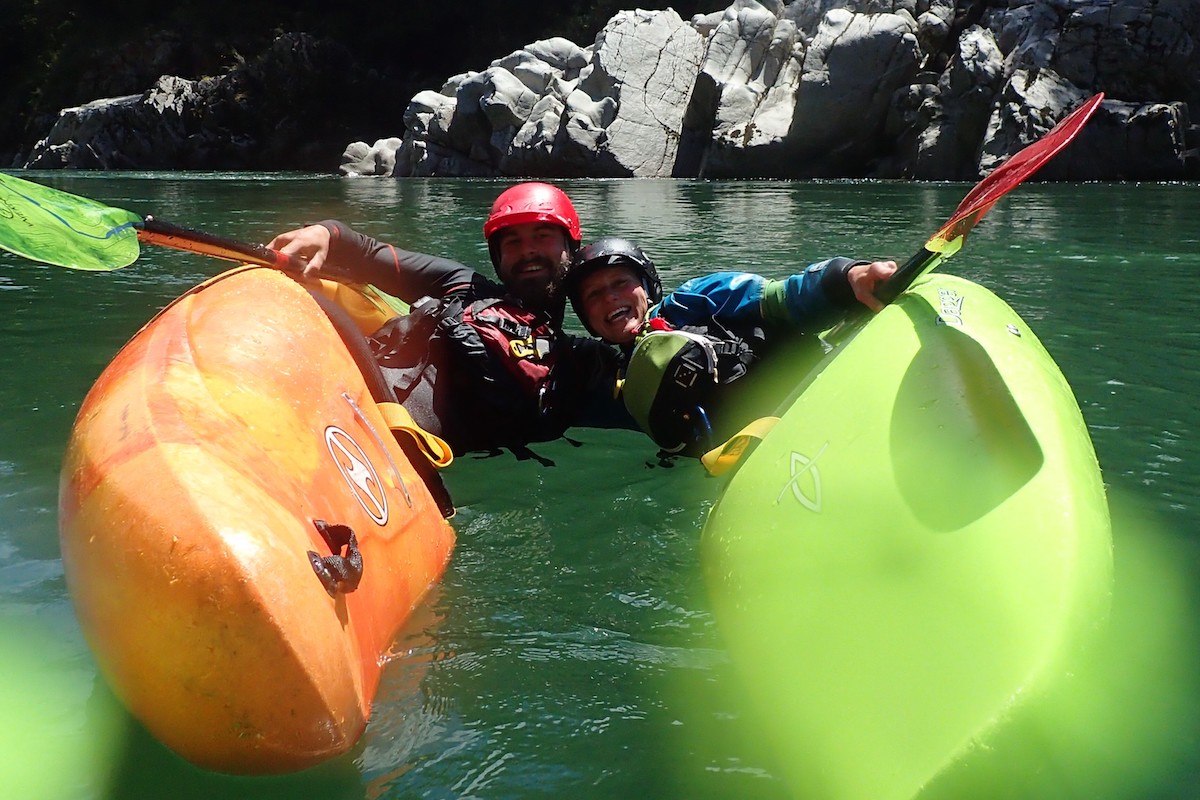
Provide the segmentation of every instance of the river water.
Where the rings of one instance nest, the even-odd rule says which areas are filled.
[[[65,780],[70,797],[386,798],[641,797],[788,797],[788,790],[731,689],[732,671],[700,579],[697,539],[717,486],[691,464],[659,465],[646,441],[631,432],[576,431],[568,439],[533,447],[536,459],[463,457],[445,475],[457,502],[458,549],[442,583],[394,652],[367,733],[350,754],[301,775],[252,779],[206,774],[178,760],[114,708],[75,622],[58,553],[56,514],[58,469],[70,426],[88,386],[128,337],[170,298],[228,265],[175,251],[148,248],[134,265],[113,273],[83,273],[0,256],[0,618],[31,624],[41,632],[35,662],[58,674],[57,692],[24,713],[0,708],[1,742],[20,742],[36,713],[57,730],[103,739],[106,761]],[[1185,620],[1200,609],[1191,586],[1200,576],[1200,380],[1196,291],[1200,284],[1200,185],[1030,185],[1003,199],[944,269],[982,283],[1012,304],[1044,342],[1075,390],[1114,502],[1117,582],[1135,573],[1155,599],[1126,610],[1186,651],[1198,640]],[[563,182],[583,218],[585,239],[615,233],[639,240],[659,265],[665,287],[714,268],[739,268],[779,277],[829,255],[906,258],[947,218],[970,187],[958,184],[629,181]],[[455,180],[345,180],[314,175],[42,174],[24,176],[117,206],[233,238],[260,242],[303,222],[334,217],[388,241],[488,268],[480,224],[501,182]],[[1137,679],[1170,686],[1143,716],[1113,724],[1142,730],[1145,754],[1129,772],[1079,796],[1200,797],[1196,700],[1174,661]],[[993,786],[996,797],[1070,796],[1057,787]],[[1150,529],[1157,558],[1125,567]],[[1133,643],[1115,657],[1137,664],[1144,656]]]

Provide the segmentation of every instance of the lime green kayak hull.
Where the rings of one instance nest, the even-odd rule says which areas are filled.
[[[705,572],[719,623],[761,725],[798,797],[909,799],[995,735],[1015,715],[1067,678],[1071,662],[1106,616],[1111,592],[1111,526],[1099,466],[1075,397],[1059,369],[1024,321],[1000,299],[976,283],[935,273],[843,338],[802,378],[776,424],[733,475],[707,520],[702,544]]]

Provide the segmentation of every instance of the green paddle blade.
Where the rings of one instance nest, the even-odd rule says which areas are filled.
[[[0,247],[32,260],[75,269],[101,271],[116,270],[137,260],[139,249],[136,226],[142,221],[140,216],[130,211],[108,207],[91,200],[0,173]]]

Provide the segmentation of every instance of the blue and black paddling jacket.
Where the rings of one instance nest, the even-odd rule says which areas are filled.
[[[648,322],[637,341],[623,347],[623,400],[637,423],[666,453],[697,456],[719,445],[753,419],[774,411],[780,396],[760,381],[743,381],[757,362],[785,345],[811,359],[821,352],[815,335],[835,324],[857,303],[847,277],[850,266],[864,262],[838,256],[812,265],[800,273],[777,281],[747,272],[718,272],[688,280],[651,309]],[[672,345],[646,339],[664,334],[675,337]]]

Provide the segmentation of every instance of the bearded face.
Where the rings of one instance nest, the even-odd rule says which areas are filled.
[[[558,225],[537,222],[510,226],[496,234],[498,254],[497,273],[509,292],[527,307],[537,309],[549,309],[562,300],[561,283],[570,259],[569,241],[566,232]]]

